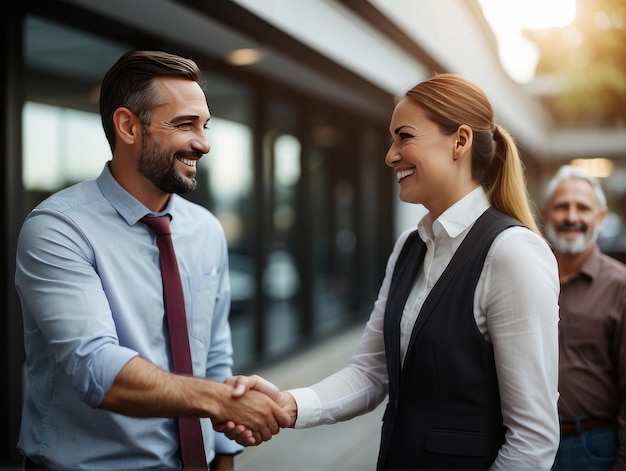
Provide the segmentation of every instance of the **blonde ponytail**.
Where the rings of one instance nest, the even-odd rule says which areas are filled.
[[[522,162],[515,142],[512,136],[501,126],[495,125],[493,136],[496,146],[489,187],[487,189],[492,205],[501,211],[517,219],[539,235],[541,234],[531,210],[530,199],[527,190],[525,174],[525,169]]]

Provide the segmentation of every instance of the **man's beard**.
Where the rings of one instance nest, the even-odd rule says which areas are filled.
[[[564,254],[575,255],[581,253],[591,246],[597,239],[599,231],[599,226],[595,225],[592,229],[590,227],[582,225],[571,225],[563,224],[556,227],[548,223],[545,227],[545,233],[546,237],[554,249],[559,252]],[[568,228],[577,228],[584,232],[572,239],[559,234],[559,231]]]
[[[165,192],[169,193],[186,194],[194,190],[198,184],[195,175],[189,179],[183,177],[177,173],[175,168],[177,157],[199,159],[203,154],[199,152],[189,151],[180,151],[174,154],[173,160],[170,155],[161,148],[157,142],[153,141],[147,133],[144,133],[142,149],[138,164],[138,170],[143,175],[160,189]]]

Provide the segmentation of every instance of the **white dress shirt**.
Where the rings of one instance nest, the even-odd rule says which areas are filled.
[[[505,440],[493,465],[493,469],[518,468],[550,469],[559,443],[558,396],[558,304],[559,285],[557,264],[551,249],[540,236],[522,226],[507,229],[496,237],[487,255],[474,297],[474,313],[477,326],[486,339],[493,344],[506,435]],[[383,320],[387,298],[396,261],[408,236],[414,229],[401,233],[388,260],[384,279],[372,312],[356,351],[345,368],[310,387],[290,390],[298,405],[297,429],[346,420],[374,409],[388,394],[388,380],[383,337]],[[434,222],[428,213],[418,224],[419,235],[428,247],[424,261],[405,306],[401,322],[401,354],[404,359],[414,323],[426,298],[475,222],[490,205],[483,187],[478,187],[447,210]]]

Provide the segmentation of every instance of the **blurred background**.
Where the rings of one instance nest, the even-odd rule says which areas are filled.
[[[97,176],[111,155],[101,127],[97,101],[101,77],[123,52],[133,49],[157,49],[192,57],[202,68],[212,117],[208,134],[212,149],[199,166],[199,188],[189,197],[210,209],[223,223],[229,244],[233,293],[232,324],[237,374],[277,367],[280,361],[304,353],[364,323],[374,302],[389,252],[399,231],[415,225],[425,209],[398,202],[395,177],[383,161],[389,142],[387,129],[395,97],[436,72],[454,72],[468,77],[485,90],[495,108],[497,121],[512,133],[521,147],[531,197],[539,207],[543,188],[560,164],[582,165],[601,178],[611,209],[600,240],[603,251],[623,260],[626,249],[626,0],[8,0],[2,3],[2,199],[4,224],[1,253],[3,270],[0,366],[5,382],[0,391],[0,467],[18,464],[15,448],[20,418],[23,355],[21,316],[13,284],[15,244],[24,215],[46,196],[77,181]]]

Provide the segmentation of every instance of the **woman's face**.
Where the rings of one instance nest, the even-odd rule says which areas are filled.
[[[410,98],[405,98],[396,107],[393,113],[389,130],[392,138],[392,142],[385,159],[386,164],[394,169],[400,188],[400,199],[406,202],[423,204],[436,218],[455,202],[455,184],[454,151],[456,135],[443,135],[436,124],[427,118],[421,107]]]

